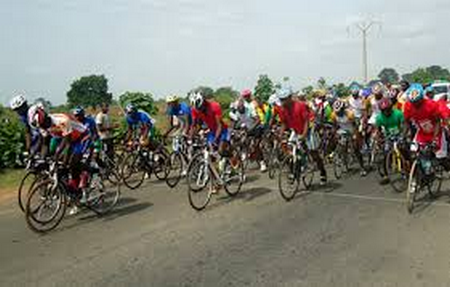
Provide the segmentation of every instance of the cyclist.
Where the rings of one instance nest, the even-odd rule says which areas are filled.
[[[408,81],[404,80],[400,81],[400,91],[398,96],[397,97],[398,101],[397,99],[399,109],[403,110],[404,104],[408,101],[407,92],[410,86],[410,84]]]
[[[376,121],[376,125],[377,129],[376,136],[377,139],[386,138],[397,136],[401,136],[404,132],[404,118],[403,114],[400,110],[393,107],[392,103],[389,99],[385,98],[380,101],[379,106],[381,113],[377,116]],[[382,184],[386,184],[390,181],[387,176],[387,171],[385,166],[383,164],[384,170],[384,176],[381,182]],[[406,153],[403,154],[406,156]]]
[[[264,122],[265,115],[266,105],[260,102],[256,99],[254,98],[250,89],[246,89],[241,92],[241,98],[242,98],[248,103],[252,105],[260,120],[260,122]]]
[[[149,147],[152,143],[154,135],[154,127],[155,121],[151,118],[149,114],[144,111],[138,109],[134,104],[130,103],[125,107],[126,118],[128,129],[127,134],[125,138],[125,142],[129,144],[132,140],[135,133],[138,133],[139,139],[139,144],[143,147]]]
[[[166,98],[167,108],[167,114],[170,128],[167,131],[163,136],[165,138],[172,132],[176,130],[180,132],[184,135],[188,135],[189,130],[192,123],[192,114],[191,109],[187,103],[181,102],[177,95],[171,95]]]
[[[280,116],[282,125],[281,132],[280,130],[282,136],[286,130],[292,130],[295,136],[298,136],[301,140],[305,140],[310,154],[315,161],[320,172],[320,184],[323,185],[327,183],[327,175],[323,161],[317,149],[318,147],[317,139],[314,139],[313,134],[309,132],[309,118],[308,109],[306,103],[294,100],[293,97],[294,94],[291,88],[288,87],[282,88],[278,91],[278,97],[281,101],[282,107]]]
[[[361,142],[358,130],[357,122],[356,122],[354,113],[348,108],[345,101],[341,100],[336,100],[333,106],[333,112],[331,117],[333,121],[335,128],[335,133],[343,133],[347,134],[351,136],[351,141],[353,149],[361,169],[360,174],[363,177],[367,175],[367,172],[365,168],[361,152]]]
[[[98,162],[101,166],[103,163],[97,161],[99,160],[98,156],[101,151],[102,147],[102,143],[99,137],[96,122],[94,118],[90,116],[85,114],[84,107],[79,106],[73,109],[72,113],[75,119],[83,125],[86,129],[89,135],[89,140],[86,141],[83,150],[83,154],[92,151],[93,153],[93,162],[97,163]]]
[[[10,108],[18,114],[20,121],[24,124],[25,128],[25,148],[24,157],[27,158],[31,154],[38,152],[39,146],[39,138],[40,140],[39,132],[31,127],[28,121],[28,113],[31,107],[28,104],[26,99],[23,95],[19,95],[15,97],[10,101]]]
[[[50,147],[48,147],[58,162],[62,157],[64,163],[69,166],[69,169],[72,176],[68,183],[69,188],[73,191],[80,193],[81,198],[80,203],[86,202],[87,197],[84,191],[83,181],[80,180],[80,176],[85,168],[81,162],[84,144],[89,138],[89,134],[85,126],[70,116],[65,114],[48,114],[43,107],[36,107],[28,112],[29,121],[31,126],[39,130],[43,137],[51,137]],[[73,214],[77,212],[76,206],[69,212]]]
[[[243,129],[247,130],[247,136],[256,139],[251,148],[254,157],[260,164],[260,170],[264,173],[267,169],[260,146],[261,141],[264,133],[264,127],[261,122],[259,117],[252,105],[248,103],[242,98],[231,104],[231,109],[229,113],[232,125],[236,129]]]
[[[437,103],[432,100],[425,98],[423,86],[419,84],[411,84],[407,92],[408,100],[405,104],[404,109],[405,122],[413,122],[417,129],[413,142],[419,145],[424,145],[434,143],[437,149],[436,154],[436,158],[443,159],[447,157],[447,146],[446,139],[443,135],[441,124],[442,119],[446,116],[442,114]]]
[[[112,125],[110,121],[109,112],[109,104],[104,102],[101,106],[101,112],[97,114],[96,119],[95,119],[98,132],[102,144],[105,148],[106,153],[112,160],[114,157],[114,150],[112,132],[119,125]]]
[[[265,121],[264,122],[267,127],[274,127],[275,125],[279,125],[280,121],[280,117],[281,109],[282,109],[281,102],[278,98],[277,94],[275,93],[271,95],[268,101],[269,107],[267,110],[265,117]]]

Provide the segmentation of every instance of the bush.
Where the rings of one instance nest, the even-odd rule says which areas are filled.
[[[13,167],[17,167],[23,164],[22,157],[25,148],[24,141],[25,143],[24,134],[24,128],[17,116],[14,112],[1,106],[0,107],[0,168]]]

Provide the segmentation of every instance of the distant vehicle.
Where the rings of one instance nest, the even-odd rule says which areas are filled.
[[[448,99],[449,97],[450,99],[450,83],[448,82],[437,82],[432,84],[434,95],[434,99],[437,100],[441,99],[445,97]]]

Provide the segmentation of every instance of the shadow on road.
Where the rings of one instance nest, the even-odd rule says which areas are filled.
[[[243,190],[235,196],[233,197],[227,196],[223,190],[223,195],[218,196],[215,201],[206,208],[206,210],[211,210],[237,200],[241,200],[247,202],[249,202],[267,194],[272,192],[273,190],[268,188],[262,187],[256,187],[244,190]]]

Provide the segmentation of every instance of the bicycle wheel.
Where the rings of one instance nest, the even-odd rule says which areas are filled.
[[[187,173],[188,197],[190,205],[196,210],[199,211],[203,210],[208,204],[211,198],[211,193],[208,187],[212,189],[212,178],[211,180],[212,173],[207,163],[208,162],[196,160],[192,162]]]
[[[34,184],[37,180],[37,174],[34,172],[30,171],[25,174],[25,175],[21,181],[18,190],[18,204],[22,212],[25,212],[25,208],[29,192],[33,187]]]
[[[437,197],[439,194],[441,190],[443,178],[443,174],[444,170],[442,165],[440,165],[436,159],[433,162],[433,173],[427,181],[427,188],[429,195],[433,198]]]
[[[157,179],[163,181],[165,181],[168,175],[168,173],[170,169],[170,165],[171,163],[168,156],[165,153],[159,152],[154,154],[154,161],[155,166],[154,169],[154,173]]]
[[[145,165],[143,157],[141,157],[139,153],[132,153],[127,156],[123,159],[122,174],[122,178],[125,185],[130,189],[134,190],[141,186],[144,181],[146,172]]]
[[[106,157],[104,163],[105,167],[101,168],[101,172],[102,178],[109,181],[114,184],[118,184],[121,180],[121,174],[118,170],[119,164],[115,161],[108,157]]]
[[[66,207],[66,197],[64,187],[60,184],[54,188],[51,181],[42,181],[35,186],[30,192],[26,205],[25,214],[27,224],[31,230],[40,233],[44,233],[53,230],[61,221],[65,215]]]
[[[120,184],[116,183],[116,184],[109,182],[103,182],[101,178],[94,174],[90,184],[90,189],[87,207],[94,211],[97,215],[103,215],[107,213],[114,208],[118,201],[120,196]]]
[[[173,188],[178,184],[181,179],[183,171],[184,165],[183,167],[183,162],[182,155],[179,153],[172,152],[169,156],[169,160],[170,164],[167,164],[166,167],[169,171],[166,171],[167,175],[166,180],[167,185],[171,188]]]
[[[241,189],[242,185],[244,181],[244,166],[241,160],[237,159],[233,166],[233,164],[230,158],[227,158],[226,161],[224,170],[222,176],[226,193],[230,196],[234,196],[238,194]]]
[[[394,149],[386,155],[385,164],[385,169],[387,172],[386,176],[388,177],[390,185],[391,185],[395,192],[400,193],[407,189],[408,181],[408,176],[406,164],[406,161],[401,154],[397,154]]]
[[[345,167],[344,166],[344,162],[340,149],[337,149],[334,153],[332,158],[333,168],[333,169],[334,174],[337,180],[341,179],[344,172]]]
[[[415,206],[415,201],[417,193],[419,193],[420,187],[421,189],[420,182],[420,169],[418,166],[418,161],[416,160],[412,164],[409,176],[408,185],[406,196],[407,209],[409,213],[412,213]]]
[[[315,167],[314,162],[311,156],[309,154],[308,159],[308,161],[306,167],[302,173],[301,175],[302,179],[302,182],[306,190],[307,190],[311,189],[313,180],[314,180],[315,171]]]
[[[278,185],[279,183],[279,190],[282,197],[287,201],[289,201],[293,199],[298,190],[299,185],[296,163],[293,156],[287,156],[284,160],[280,167]]]

